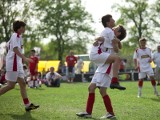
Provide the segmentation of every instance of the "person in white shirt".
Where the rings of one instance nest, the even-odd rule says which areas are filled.
[[[142,39],[139,39],[140,48],[138,48],[135,50],[133,58],[134,60],[135,69],[137,69],[139,73],[138,74],[139,79],[138,84],[138,96],[136,97],[141,97],[142,95],[142,93],[143,81],[147,74],[150,77],[151,83],[153,87],[154,91],[154,94],[158,96],[159,95],[156,87],[156,82],[154,78],[154,73],[150,63],[152,62],[152,53],[151,49],[146,47],[146,41],[148,41],[144,38],[140,38]]]
[[[46,75],[46,86],[51,87],[60,87],[60,78],[62,78],[62,76],[56,72],[54,71],[54,67],[50,67],[50,73],[49,71]]]
[[[84,63],[80,56],[77,57],[76,70],[76,74],[81,74],[82,72],[82,68],[83,70]]]
[[[156,65],[155,72],[155,78],[156,78],[158,83],[156,84],[159,85],[160,85],[160,45],[157,46],[157,50],[153,55],[153,61]]]
[[[24,56],[22,53],[23,44],[22,39],[22,35],[25,31],[25,28],[26,24],[22,21],[21,21],[18,20],[13,23],[13,28],[14,32],[11,37],[7,44],[8,50],[8,52],[6,56],[6,75],[5,77],[7,81],[7,85],[6,86],[1,88],[0,91],[0,95],[1,95],[7,92],[15,87],[16,82],[18,82],[20,87],[21,96],[22,96],[25,107],[25,110],[28,111],[35,109],[36,109],[40,106],[39,105],[35,105],[29,101],[26,90],[26,84],[24,78],[24,72],[23,67],[22,60],[28,62],[33,62],[32,60]]]

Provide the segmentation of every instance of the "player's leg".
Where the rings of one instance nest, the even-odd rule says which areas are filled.
[[[92,117],[91,113],[92,114],[93,107],[95,99],[95,94],[96,84],[94,80],[92,78],[92,80],[88,88],[88,92],[89,92],[87,101],[86,106],[86,112],[84,112],[76,113],[77,116],[87,118],[91,118]]]
[[[156,86],[156,82],[153,74],[155,73],[151,74],[150,75],[151,84],[152,84],[154,90],[154,94],[157,96],[159,96],[159,94]]]
[[[19,84],[20,88],[20,92],[25,106],[25,110],[28,111],[35,109],[36,109],[40,106],[38,105],[34,105],[32,102],[31,104],[28,98],[26,88],[26,84],[24,80],[24,76],[23,72],[19,72],[18,76],[17,81]]]
[[[159,86],[160,84],[160,67],[158,66],[156,66],[155,71],[155,77],[157,81],[157,86]]]
[[[0,89],[0,95],[2,95],[6,93],[8,91],[14,88],[16,83],[11,81],[7,81],[7,85],[1,88]]]
[[[71,82],[73,82],[75,77],[75,69],[76,68],[72,67],[71,78]]]
[[[118,55],[113,54],[109,55],[109,56],[106,61],[106,64],[114,63],[112,65],[113,75],[110,87],[112,88],[110,89],[114,89],[115,88],[121,90],[125,90],[126,88],[122,86],[120,86],[118,78],[118,73],[121,61],[120,57]]]
[[[102,118],[101,116],[102,119],[109,118],[114,118],[115,117],[112,106],[110,98],[108,94],[107,93],[107,88],[109,88],[111,83],[111,77],[107,74],[103,73],[99,73],[99,78],[98,76],[99,79],[97,81],[97,85],[99,89],[99,91],[102,97],[106,110],[107,114],[105,114]]]
[[[101,97],[102,95],[103,100],[106,110],[107,114],[101,117],[101,119],[110,118],[114,118],[115,116],[113,110],[111,101],[109,96],[106,91],[108,89],[104,87],[100,87],[99,92],[100,90]]]
[[[7,71],[6,74],[7,85],[1,88],[0,91],[0,95],[1,95],[14,88],[15,86],[18,74],[17,72],[9,71]]]
[[[139,81],[138,79],[138,95],[137,96],[138,98],[142,96],[142,93],[143,81],[146,76],[146,73],[142,72],[144,73],[140,72],[138,74]]]

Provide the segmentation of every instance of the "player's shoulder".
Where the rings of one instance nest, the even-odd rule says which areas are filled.
[[[113,32],[111,28],[107,27],[103,29],[105,30],[101,31],[107,33]]]

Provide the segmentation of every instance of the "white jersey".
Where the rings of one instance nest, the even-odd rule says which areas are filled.
[[[46,78],[47,80],[52,79],[59,78],[61,75],[56,72],[53,73],[55,74],[51,74],[51,72],[49,72],[46,74]]]
[[[138,64],[139,68],[140,73],[141,72],[145,72],[151,69],[152,68],[150,62],[149,61],[152,57],[152,53],[151,49],[147,48],[143,49],[140,48],[136,49],[136,51],[134,53],[133,59],[137,59]]]
[[[155,52],[153,55],[153,60],[156,65],[156,66],[160,68],[160,52]]]
[[[16,33],[13,33],[10,39],[7,44],[8,50],[8,52],[6,56],[6,71],[22,71],[23,69],[22,59],[17,55],[16,54],[13,50],[15,47],[18,47],[18,49],[22,54],[22,49],[23,45],[22,41],[22,37]]]
[[[114,34],[113,30],[110,28],[107,27],[102,31],[101,36],[105,38],[103,45],[104,43],[104,47],[109,48],[113,48],[112,44],[112,40],[113,40],[115,35]]]

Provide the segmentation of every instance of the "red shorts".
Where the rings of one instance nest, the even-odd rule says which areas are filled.
[[[30,74],[33,76],[37,75],[38,73],[38,71],[32,70],[30,70]]]

